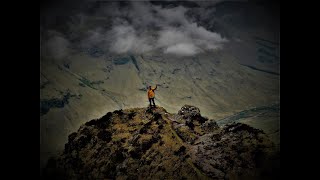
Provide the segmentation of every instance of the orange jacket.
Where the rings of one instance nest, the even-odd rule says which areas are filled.
[[[155,92],[153,91],[157,89],[157,85],[155,88],[148,89],[148,98],[154,98],[155,96]]]

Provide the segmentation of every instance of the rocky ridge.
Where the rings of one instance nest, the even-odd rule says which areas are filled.
[[[220,128],[214,120],[201,116],[199,108],[185,104],[177,114],[170,114],[163,107],[149,108],[135,108],[110,112],[99,119],[89,121],[82,125],[77,132],[70,134],[64,150],[59,157],[51,158],[48,162],[43,174],[43,179],[273,179],[278,175],[280,157],[273,144],[262,130],[256,129],[241,123],[230,123]]]

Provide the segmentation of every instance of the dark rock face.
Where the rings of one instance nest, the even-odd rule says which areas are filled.
[[[186,148],[185,146],[181,146],[178,151],[174,151],[175,156],[176,155],[179,155],[185,152]]]
[[[184,119],[192,119],[192,120],[200,116],[201,116],[200,111],[200,109],[194,106],[186,105],[185,105],[178,111],[178,115],[179,115]]]
[[[276,155],[271,150],[274,148],[272,143],[265,135],[262,131],[240,123],[227,124],[220,132],[206,134],[199,139],[192,148],[193,154],[193,160],[198,167],[215,179],[228,179],[236,175],[239,177],[250,178],[258,178],[256,174],[262,173],[266,174],[267,171],[270,171],[275,164],[265,169],[261,169],[263,163],[271,159]]]
[[[174,128],[178,136],[185,142],[191,144],[193,144],[198,137],[193,131],[193,129],[191,129],[191,128],[187,126],[182,125],[180,126],[176,126],[178,127]]]
[[[201,124],[208,120],[208,118],[202,117],[200,113],[200,109],[194,106],[189,105],[185,105],[178,111],[178,115],[183,119],[186,121],[186,125],[193,129],[194,125],[193,123],[194,121],[198,121]]]
[[[112,133],[108,132],[110,131],[103,130],[101,131],[97,134],[97,136],[98,138],[104,141],[109,142],[110,142],[112,138],[111,139]]]
[[[211,119],[212,120],[209,120],[202,124],[201,127],[204,131],[209,132],[211,132],[215,130],[219,129],[219,127],[216,121],[215,121]]]
[[[89,121],[80,127],[78,131],[70,134],[64,150],[60,156],[50,159],[43,173],[43,179],[161,179],[273,179],[279,168],[279,153],[275,151],[272,143],[262,131],[240,123],[228,124],[224,127],[219,127],[215,121],[202,117],[199,108],[185,105],[177,114],[171,114],[161,107],[151,109],[141,108],[126,110],[120,110],[108,113],[100,119]],[[189,126],[186,122],[192,122],[193,128]]]
[[[108,127],[109,126],[111,122],[111,118],[112,114],[111,112],[108,112],[106,115],[101,118],[97,120],[92,120],[88,122],[85,123],[86,126],[95,126],[100,129],[104,129]]]

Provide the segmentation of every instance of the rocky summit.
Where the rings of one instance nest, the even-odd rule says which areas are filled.
[[[109,112],[99,119],[95,119],[87,122],[80,127],[78,131],[69,135],[64,150],[59,156],[50,158],[43,173],[43,179],[126,179],[274,179],[278,176],[280,157],[280,153],[270,139],[263,131],[241,123],[230,123],[220,127],[214,120],[201,116],[200,109],[194,106],[185,105],[175,114],[168,113],[163,107],[147,108],[134,108]]]

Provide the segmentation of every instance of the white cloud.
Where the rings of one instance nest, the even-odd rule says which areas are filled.
[[[199,51],[200,53],[200,49],[196,46],[193,44],[183,43],[181,43],[176,45],[170,46],[166,49],[165,49],[164,53],[169,53],[178,55],[183,56],[190,56],[198,53]]]
[[[164,8],[147,3],[141,2],[136,2],[131,4],[131,10],[126,17],[126,15],[120,16],[126,18],[119,18],[114,21],[116,25],[112,30],[112,37],[114,40],[111,46],[110,50],[116,53],[134,52],[138,52],[140,53],[161,48],[164,53],[168,53],[187,56],[196,54],[200,52],[200,49],[210,50],[218,48],[221,48],[221,46],[226,40],[217,33],[209,31],[203,27],[196,24],[188,20],[185,14],[188,10],[187,8],[179,6],[174,8]]]
[[[107,24],[96,25],[92,26],[92,21],[94,17],[84,15],[79,22],[83,28],[90,27],[85,33],[80,44],[83,48],[88,48],[91,46],[97,46],[104,50],[115,53],[142,53],[155,50],[162,50],[162,52],[184,56],[188,56],[200,53],[204,50],[211,50],[221,48],[226,39],[222,38],[218,33],[210,31],[189,19],[186,14],[190,9],[182,6],[167,8],[160,7],[147,2],[129,2],[130,5],[125,8],[114,2],[95,11],[94,16],[105,18],[112,21],[111,27]],[[62,39],[53,41],[61,41],[61,48],[66,47],[68,43]],[[55,49],[55,51],[61,51],[57,54],[63,54],[61,49]],[[54,44],[59,44],[59,42],[54,42]],[[199,8],[204,11],[204,8]]]
[[[119,25],[119,26],[112,27],[114,28],[109,32],[109,35],[113,37],[112,43],[110,49],[112,52],[119,53],[124,53],[129,52],[136,53],[140,53],[144,52],[149,51],[152,49],[151,45],[149,44],[148,37],[140,34],[137,34],[136,30],[131,26],[129,26]]]
[[[169,30],[164,30],[159,32],[159,36],[157,44],[160,47],[168,46],[173,45],[179,43],[184,43],[189,42],[191,41],[190,37],[187,36],[185,32],[180,31],[177,29],[171,29]]]

